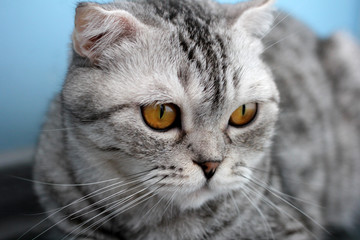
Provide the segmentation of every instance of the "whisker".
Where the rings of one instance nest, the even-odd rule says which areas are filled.
[[[301,198],[295,197],[285,193],[279,191],[273,188],[269,187],[269,189],[270,189],[278,194],[282,195],[282,196],[296,200],[296,201],[304,203],[309,205],[312,206],[319,208],[325,208],[325,207],[315,203],[308,200],[303,199]]]
[[[265,229],[267,229],[267,232],[271,234],[271,239],[275,239],[273,232],[266,218],[258,206],[255,205],[248,194],[246,194],[246,189],[248,188],[244,185],[243,187],[245,191],[241,191],[241,192],[245,197],[251,204],[254,207],[261,217],[263,221]]]
[[[260,40],[262,40],[269,34],[281,23],[287,19],[290,15],[288,12],[286,15],[285,13],[285,17],[284,17],[269,29],[267,33],[265,34],[264,35]],[[279,13],[274,20],[274,23],[275,21],[281,14],[281,12],[279,12]]]
[[[117,216],[140,204],[144,202],[157,195],[156,191],[162,187],[163,186],[161,186],[156,189],[147,193],[140,197],[135,199],[124,206],[108,215],[105,216],[95,222],[80,232],[79,234],[81,234],[92,228],[98,224],[98,223],[102,222],[98,227],[91,231],[94,232],[107,222],[111,220]],[[119,204],[114,204],[117,205],[112,207],[116,207],[115,208],[122,204],[123,202]],[[148,197],[146,196],[151,195]]]
[[[295,200],[299,202],[301,202],[307,204],[311,206],[314,206],[318,208],[324,208],[324,207],[308,200],[292,196],[288,194],[282,192],[276,189],[269,186],[267,186],[269,192],[269,190],[270,190],[276,193],[285,197],[287,197]],[[257,178],[255,176],[251,177],[261,183],[261,181]]]
[[[145,180],[138,183],[137,185],[130,189],[125,189],[115,193],[102,199],[101,200],[91,204],[84,208],[72,214],[72,215],[76,215],[76,214],[94,206],[104,202],[110,199],[120,195],[131,191],[141,186],[146,182],[154,178],[155,177],[151,177],[151,178]],[[72,218],[72,220],[75,219],[79,218],[85,215],[103,208],[104,207],[99,207],[92,210]],[[135,182],[138,182],[138,180],[134,180],[136,181],[129,182],[121,186],[125,186],[131,184]],[[110,190],[113,190],[119,187],[120,186],[117,186]],[[120,200],[117,200],[112,203],[117,202]],[[131,195],[127,197],[127,198],[131,197]]]
[[[43,185],[55,186],[66,187],[81,186],[85,186],[96,185],[111,182],[118,180],[120,178],[114,178],[112,179],[95,182],[88,183],[74,184],[67,184],[55,183],[45,182],[29,179],[21,177],[13,176],[11,177],[21,180],[26,181]]]
[[[120,205],[127,201],[130,198],[134,196],[134,195],[146,190],[146,188],[144,188],[139,191],[135,193],[128,197],[127,198],[126,200],[123,199],[115,201],[116,204],[114,204],[109,208],[92,217],[85,221],[70,232],[65,236],[61,239],[65,239],[77,231],[81,229],[81,227],[82,227],[89,223],[93,220],[110,211],[116,208]],[[78,233],[79,234],[81,234],[90,228],[92,227],[86,227],[86,228]],[[105,219],[106,218],[110,215],[105,215]],[[104,220],[103,217],[102,220]],[[89,225],[92,226],[92,225],[93,224]],[[96,222],[97,224],[97,221]]]
[[[71,206],[72,205],[83,202],[84,201],[91,197],[93,197],[102,194],[106,192],[122,186],[121,183],[125,182],[123,181],[121,181],[121,182],[113,184],[97,190],[85,196],[80,198],[65,206],[58,209],[57,211],[50,215],[46,218],[36,225],[31,229],[29,231],[33,230],[32,229],[51,217],[60,212],[66,208]],[[34,238],[32,239],[34,240],[36,239],[50,230],[59,224],[70,218],[73,214],[72,214],[68,216],[55,223],[51,226],[50,226],[39,234]],[[80,210],[78,211],[83,211],[84,209],[84,208]],[[111,186],[113,188],[108,188]],[[118,185],[119,183],[120,185],[120,186]],[[85,207],[86,208],[89,206]],[[22,236],[19,238],[20,239]]]
[[[29,229],[16,240],[20,240],[22,238],[31,231],[52,217],[68,207],[69,207],[75,204],[80,203],[86,200],[91,197],[96,196],[95,194],[101,194],[107,191],[108,191],[112,190],[105,190],[122,183],[126,181],[120,181],[122,182],[115,183],[108,186],[106,186],[84,196],[62,207],[53,210],[55,211],[47,217],[42,220]],[[151,170],[148,170],[133,174],[128,175],[132,177],[128,180],[136,179],[140,177],[145,173],[151,172],[154,169],[149,169]],[[34,238],[32,239],[35,239],[39,237],[60,223],[55,223],[50,229],[50,227],[44,231]]]
[[[264,185],[260,182],[262,181],[258,182],[259,180],[256,181],[254,177],[253,178],[249,178],[245,176],[242,176],[257,185],[265,189],[266,190],[281,201],[285,203],[289,206],[293,208],[306,217],[319,227],[324,231],[329,234],[330,234],[327,229],[320,224],[314,219],[306,213],[287,200],[275,193],[265,185]]]
[[[238,205],[235,200],[232,192],[229,193],[229,194],[232,200],[234,205],[235,205],[238,215],[240,215],[240,210],[238,206]]]
[[[161,218],[164,216],[168,208],[173,201],[175,197],[175,195],[179,189],[175,190],[171,197],[169,199],[167,204],[166,205],[162,215]]]
[[[117,216],[137,206],[146,201],[147,201],[158,194],[159,193],[155,193],[156,191],[162,187],[163,186],[161,186],[156,189],[155,190],[148,193],[138,199],[134,200],[133,202],[128,204],[121,209],[123,210],[119,212],[115,212],[113,216],[109,219],[105,220],[105,222],[104,222],[92,231],[93,232],[94,232],[107,222],[111,220]],[[141,200],[142,201],[140,201],[137,200]],[[100,222],[102,222],[101,220]],[[148,196],[149,195],[151,196]]]
[[[231,192],[229,193],[231,200],[232,198],[232,201],[235,206],[238,216],[241,216],[240,210],[237,203],[236,202],[236,201],[233,195],[233,192]],[[237,229],[239,230],[240,235],[242,235],[242,230],[241,228]],[[238,222],[239,220],[241,224],[243,222],[241,218],[238,218]]]
[[[45,182],[17,176],[13,175],[6,175],[8,176],[12,178],[13,178],[29,182],[43,185],[58,186],[68,187],[77,186],[84,186],[95,185],[109,182],[121,179],[119,178],[114,178],[106,180],[104,180],[96,182],[86,183],[77,184],[59,183]],[[156,169],[157,168],[154,168],[126,176],[124,176],[124,178],[131,177],[135,177],[142,174],[147,173],[151,171]]]
[[[290,219],[291,219],[298,223],[304,228],[306,232],[313,236],[315,239],[319,240],[319,238],[311,231],[299,220],[297,219],[293,216],[288,213],[283,209],[278,206],[271,201],[268,197],[264,195],[254,188],[253,188],[249,185],[247,185],[248,189],[260,197],[261,197],[262,201],[263,201],[274,210],[282,214],[283,214]]]
[[[134,193],[124,199],[118,200],[118,202],[109,208],[94,216],[84,222],[69,233],[60,240],[66,239],[66,238],[71,235],[85,225],[89,223],[96,218],[97,218],[106,213],[116,208],[122,204],[126,202],[136,195],[148,189],[156,184],[166,178],[166,176],[161,179],[150,186],[144,188]],[[104,221],[102,225],[114,218],[117,216],[111,217],[112,216],[120,211],[129,205],[129,203],[128,204],[117,210],[108,215],[106,215],[98,220],[94,222],[94,223],[82,230],[77,234],[75,235],[82,234],[92,228],[100,222]],[[140,199],[146,196],[150,193],[152,193],[156,190],[153,191],[148,193],[140,197]],[[111,218],[105,221],[106,218],[110,218],[109,217]],[[133,204],[133,202],[129,202],[132,204]],[[137,200],[139,199],[134,199]]]
[[[249,166],[243,165],[238,165],[241,167],[249,169],[255,171],[267,174],[268,174],[272,173],[270,171],[257,168]]]
[[[117,185],[117,184],[114,186],[113,187],[90,196],[88,197],[92,197],[103,194],[106,192],[111,191],[117,188],[132,184],[132,183],[137,182],[139,182],[139,180],[134,180],[134,181],[123,183],[124,181],[119,182],[120,185]],[[70,218],[76,214],[85,210],[89,208],[90,206],[90,205],[87,206],[77,211],[62,219],[52,226],[45,230],[42,234],[46,232],[60,223]],[[115,195],[119,195],[119,193],[116,193],[112,195],[107,197],[105,200],[103,199],[98,202],[91,204],[91,206],[95,205],[101,202],[105,201],[111,197],[114,197]],[[141,181],[139,185],[144,183],[149,180],[153,178],[153,177],[150,178],[146,180],[142,181]],[[94,212],[92,211],[88,212],[87,213],[87,214],[91,212]],[[82,214],[81,216],[85,215],[86,214]],[[75,218],[71,218],[73,219],[77,218],[76,216]]]
[[[47,216],[49,214],[54,213],[57,209],[53,210],[51,210],[42,212],[32,213],[25,213],[21,215],[28,216],[39,216],[43,215]]]
[[[266,52],[267,50],[276,45],[289,38],[296,35],[301,32],[305,30],[298,30],[300,31],[296,31],[282,38],[274,43],[273,43],[268,46],[266,46],[262,53]]]
[[[261,173],[267,174],[271,174],[275,176],[278,176],[284,179],[286,179],[286,181],[294,183],[299,183],[305,185],[310,185],[310,184],[303,181],[298,180],[296,179],[281,175],[282,174],[271,172],[272,171],[262,169],[249,166],[241,164],[242,165],[237,165],[240,167],[245,168]],[[307,200],[303,200],[301,201],[305,201]],[[313,204],[315,204],[314,202]]]
[[[148,213],[149,215],[151,211],[156,208],[165,197],[165,195],[163,196],[159,199],[157,203],[153,204],[155,205],[149,209],[143,216],[143,218],[148,218]],[[145,221],[148,219],[143,220]]]

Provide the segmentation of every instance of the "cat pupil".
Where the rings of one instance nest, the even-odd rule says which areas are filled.
[[[246,110],[246,105],[243,105],[242,110],[242,114],[244,117]]]
[[[160,119],[162,119],[164,115],[165,109],[164,105],[160,105]]]

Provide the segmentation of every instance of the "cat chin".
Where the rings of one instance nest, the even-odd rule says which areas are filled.
[[[187,210],[198,209],[202,207],[206,202],[213,200],[221,195],[229,193],[228,192],[228,190],[223,189],[221,190],[216,187],[213,186],[213,184],[208,185],[206,184],[201,188],[195,191],[189,193],[189,192],[181,194],[178,195],[174,200],[174,201],[179,208],[183,211]]]
[[[206,187],[194,192],[185,194],[177,197],[175,201],[180,209],[184,211],[184,210],[197,209],[203,206],[203,204],[210,200],[214,199],[217,195],[214,191],[213,191],[207,187]]]

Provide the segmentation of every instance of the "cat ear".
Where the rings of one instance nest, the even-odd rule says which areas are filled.
[[[228,19],[233,28],[241,28],[253,35],[257,37],[261,37],[268,32],[273,22],[273,13],[272,15],[274,0],[251,0],[253,1],[239,3],[234,6],[229,6],[228,11]]]
[[[96,3],[81,3],[76,7],[75,28],[72,37],[74,50],[81,56],[89,58],[92,62],[96,61],[96,58],[100,56],[103,50],[110,45],[122,39],[129,39],[134,38],[137,33],[146,26],[128,12],[123,10],[106,10]]]

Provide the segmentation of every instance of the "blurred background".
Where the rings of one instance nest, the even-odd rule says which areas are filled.
[[[44,218],[45,214],[33,214],[42,212],[33,193],[31,181],[24,179],[31,179],[31,162],[38,135],[49,103],[54,94],[60,90],[66,73],[70,48],[70,38],[73,27],[74,10],[78,0],[53,0],[49,1],[41,0],[1,0],[0,11],[0,138],[0,197],[0,239],[16,239],[28,229]],[[360,36],[360,0],[277,0],[276,6],[288,12],[302,20],[322,37],[327,37],[335,31],[342,30],[349,32],[359,40]],[[45,228],[34,229],[22,239],[31,239]],[[36,239],[54,239],[50,232]],[[219,2],[234,3],[238,1],[223,1]]]

